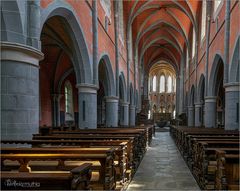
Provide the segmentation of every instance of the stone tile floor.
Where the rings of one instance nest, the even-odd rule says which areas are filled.
[[[133,179],[129,185],[126,191],[139,190],[177,190],[175,191],[184,190],[190,190],[195,191],[200,189],[190,171],[177,148],[173,140],[169,134],[169,132],[156,132],[156,137],[154,137],[151,145],[148,149]]]

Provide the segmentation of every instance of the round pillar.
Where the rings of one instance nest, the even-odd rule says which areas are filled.
[[[101,105],[98,105],[97,108],[97,124],[100,125],[102,124],[102,110]]]
[[[129,103],[127,102],[120,102],[120,125],[123,126],[128,126],[129,124]]]
[[[1,114],[2,118],[1,123],[1,134],[4,139],[31,139],[33,133],[38,133],[39,123],[39,61],[43,59],[43,54],[39,50],[32,47],[17,43],[1,42],[1,104],[2,102],[1,110]]]
[[[205,118],[204,123],[205,121],[205,127],[210,128],[214,128],[216,125],[216,97],[205,97]]]
[[[130,105],[129,112],[129,126],[133,126],[131,127],[135,126],[136,111],[136,109],[135,105]]]
[[[106,98],[105,96],[106,104],[106,127],[118,127],[118,97],[111,96],[107,96]]]
[[[200,127],[201,125],[201,117],[200,119],[202,104],[200,103],[195,103],[195,127]]]
[[[97,127],[97,91],[98,87],[96,85],[90,84],[77,84],[78,92],[78,97],[79,119],[79,123],[78,125],[80,129],[96,129]]]
[[[189,127],[193,127],[194,125],[194,116],[195,118],[194,113],[194,106],[188,106],[188,125]]]
[[[236,83],[229,83],[225,85],[225,129],[228,130],[233,130],[238,129],[239,131],[239,121],[240,117],[239,110],[239,99],[240,87],[240,83],[238,82],[234,82]]]
[[[53,101],[53,126],[60,126],[60,103],[61,97],[64,95],[60,94],[54,94],[52,95]]]

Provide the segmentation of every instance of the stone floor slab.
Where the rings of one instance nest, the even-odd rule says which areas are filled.
[[[169,132],[156,132],[156,137],[154,137],[151,145],[148,149],[132,181],[128,186],[127,191],[140,190],[177,190],[175,191],[184,190],[190,190],[194,191],[196,190],[200,190],[195,180],[172,139],[169,134]]]

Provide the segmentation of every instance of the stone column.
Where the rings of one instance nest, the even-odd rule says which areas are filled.
[[[28,2],[27,0],[28,6],[28,10],[27,34],[27,44],[36,48],[39,49],[41,48],[41,44],[39,38],[41,30],[40,29],[41,14],[40,9],[40,0],[29,0]]]
[[[57,115],[57,121],[56,125],[59,126],[61,125],[60,116],[60,109],[61,111],[60,104],[62,102],[60,102],[63,95],[62,94],[58,94],[56,98],[57,103],[57,107],[56,111]]]
[[[92,3],[92,27],[93,33],[92,31],[93,37],[93,84],[98,84],[98,17],[97,0],[93,0]]]
[[[97,127],[97,91],[98,87],[92,84],[77,84],[78,92],[78,98],[79,118],[79,125],[78,125],[80,129],[96,129]]]
[[[39,61],[43,59],[43,54],[39,50],[32,47],[17,43],[1,42],[1,110],[1,132],[2,138],[7,139],[31,139],[33,133],[38,133],[39,123]]]
[[[209,97],[205,97],[205,118],[204,123],[205,121],[205,127],[210,128],[212,128],[216,126],[216,97],[212,97],[208,96]]]
[[[116,73],[116,96],[119,96],[119,49],[118,45],[119,37],[119,1],[114,1],[114,24],[115,40],[115,57]]]
[[[202,113],[201,126],[204,126],[205,122],[205,106],[203,102],[202,107]]]
[[[176,116],[182,112],[180,112],[181,104],[181,94],[180,90],[181,92],[180,86],[181,80],[180,76],[177,76],[176,81],[176,91],[175,98],[174,103],[175,101],[175,106]]]
[[[178,88],[178,91],[179,89],[178,94],[176,94],[176,97],[179,96],[178,103],[179,107],[178,110],[178,114],[182,114],[184,111],[184,64],[185,66],[184,60],[184,56],[182,56],[181,60],[181,64],[179,77],[179,81],[176,81],[176,91]],[[177,106],[177,103],[176,104]]]
[[[119,112],[121,113],[120,124],[122,126],[128,126],[129,124],[129,103],[127,102],[120,102],[121,111]]]
[[[130,105],[129,110],[129,126],[133,126],[131,127],[135,126],[136,110],[135,112],[136,108],[135,105]]]
[[[193,127],[194,125],[194,116],[195,118],[194,113],[194,106],[188,106],[188,125],[189,127]]]
[[[97,105],[97,124],[101,124],[101,120],[102,122],[101,118],[102,114],[101,116],[102,109],[101,111],[101,105]]]
[[[201,125],[201,117],[200,119],[202,104],[200,103],[195,103],[195,127],[200,127]]]
[[[239,107],[239,102],[240,96],[239,98],[240,90],[240,83],[238,82],[232,82],[234,83],[229,83],[225,85],[225,129],[228,130],[233,130],[238,129],[239,131],[240,110]]]
[[[118,127],[118,97],[111,96],[107,96],[106,98],[105,96],[106,102],[106,127]]]
[[[101,124],[107,125],[106,124],[106,106],[104,101],[103,100],[101,107]]]
[[[52,95],[53,97],[53,126],[60,126],[60,100],[62,96],[61,94],[54,94]]]
[[[131,45],[130,38],[130,34],[132,31],[131,32],[131,27],[127,29],[127,36],[126,34],[127,38],[126,36],[127,44],[127,91],[126,89],[127,93],[127,101],[130,102],[130,67],[131,61],[130,50],[131,46],[130,43]]]
[[[205,72],[205,96],[208,96],[208,74],[209,72],[208,73],[209,57],[209,49],[210,45],[209,47],[210,41],[211,23],[212,7],[212,3],[214,2],[210,1],[206,1],[207,7],[207,15],[206,32],[206,55]]]
[[[56,120],[57,122],[56,115],[57,112],[56,111],[57,106],[56,105],[56,101],[55,94],[53,94],[52,97],[52,126],[56,127],[57,126],[56,123],[57,123]]]
[[[228,83],[229,64],[229,55],[230,39],[230,13],[231,1],[226,1],[225,12],[225,29],[224,46],[224,77],[223,82],[224,84]]]
[[[148,98],[148,78],[147,75],[144,76],[144,98],[146,98],[147,99]],[[150,90],[151,93],[152,89]],[[150,82],[151,83],[151,82]],[[152,87],[151,87],[152,88]]]

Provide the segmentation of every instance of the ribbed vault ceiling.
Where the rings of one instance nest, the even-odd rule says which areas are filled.
[[[145,67],[148,71],[151,66],[155,63],[159,61],[164,61],[170,63],[174,63],[179,69],[181,57],[183,53],[185,48],[189,48],[189,43],[188,39],[192,33],[192,27],[197,32],[196,18],[196,14],[197,10],[201,3],[201,1],[191,0],[184,1],[174,0],[163,1],[157,0],[139,1],[134,0],[130,1],[124,1],[124,12],[128,14],[127,27],[127,32],[132,25],[133,49],[134,51],[138,50],[138,60],[144,60]]]

